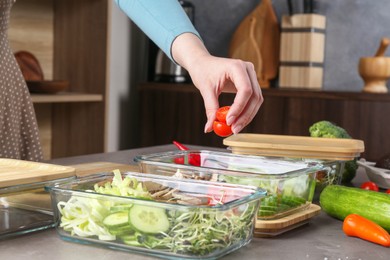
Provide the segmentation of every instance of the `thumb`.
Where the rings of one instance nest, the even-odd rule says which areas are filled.
[[[201,92],[202,97],[203,97],[206,115],[207,117],[207,121],[204,130],[205,133],[211,132],[212,130],[213,123],[216,117],[216,111],[217,111],[219,107],[218,96],[212,91],[208,91],[204,92]]]

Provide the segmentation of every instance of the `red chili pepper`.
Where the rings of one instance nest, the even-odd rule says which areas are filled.
[[[190,154],[192,153],[188,154],[188,163],[194,166],[200,166],[201,164],[200,155],[198,154]],[[189,150],[189,148],[188,148],[182,144],[176,141],[173,141],[173,145],[174,143],[179,149],[180,150],[184,151],[185,150]],[[182,160],[178,158],[175,158],[175,163],[182,164],[184,164],[184,159],[182,163]]]

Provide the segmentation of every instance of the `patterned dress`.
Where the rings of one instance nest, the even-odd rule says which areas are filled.
[[[9,44],[7,33],[11,7],[16,0],[0,0],[0,158],[10,158],[34,161],[40,161],[43,157],[40,143],[37,123],[33,106],[28,89]]]

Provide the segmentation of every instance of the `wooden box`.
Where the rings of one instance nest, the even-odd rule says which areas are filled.
[[[279,86],[283,88],[321,89],[323,81],[325,42],[326,16],[316,14],[298,14],[291,16],[283,16],[281,26],[281,40],[280,57],[279,80]]]

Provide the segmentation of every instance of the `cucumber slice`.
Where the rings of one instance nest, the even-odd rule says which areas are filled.
[[[126,235],[130,235],[135,233],[134,229],[129,223],[128,225],[119,227],[111,228],[108,229],[110,233],[110,234],[119,236]]]
[[[118,212],[108,215],[105,219],[104,217],[103,223],[106,227],[110,229],[115,228],[119,228],[125,226],[127,226],[129,223],[129,218],[127,210],[122,212]]]
[[[138,205],[134,205],[129,212],[129,221],[131,225],[141,232],[149,234],[156,234],[160,232],[166,232],[169,230],[170,224],[164,209]]]
[[[124,243],[127,245],[141,247],[139,246],[144,246],[141,244],[136,240],[123,240],[123,244]]]
[[[130,210],[130,208],[134,205],[132,204],[122,204],[120,205],[112,206],[110,209],[111,212],[113,213],[122,211],[126,211]]]

